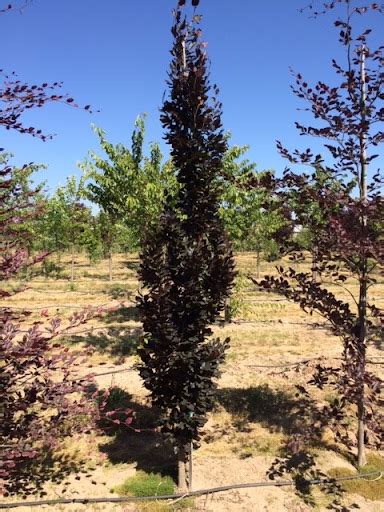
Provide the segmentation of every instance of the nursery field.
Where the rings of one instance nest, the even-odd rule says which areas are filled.
[[[63,482],[45,484],[46,498],[114,497],[135,492],[127,479],[137,476],[136,485],[152,494],[164,487],[173,492],[172,481],[166,477],[174,476],[174,452],[153,429],[156,424],[156,411],[152,410],[135,366],[138,361],[136,351],[143,335],[134,302],[138,291],[137,269],[139,264],[137,254],[113,255],[113,282],[109,281],[108,261],[90,265],[84,256],[78,255],[75,262],[74,281],[70,280],[70,259],[64,255],[59,263],[54,257],[44,268],[36,267],[25,283],[26,289],[3,302],[11,307],[30,309],[30,322],[41,319],[41,311],[56,312],[65,317],[87,305],[104,306],[107,310],[102,318],[95,319],[67,331],[58,341],[70,349],[90,348],[80,372],[94,374],[98,389],[110,388],[113,407],[131,407],[134,412],[134,419],[130,428],[118,427],[68,441],[57,449],[58,462],[62,457],[73,461],[73,471]],[[342,352],[342,341],[334,336],[322,317],[305,313],[296,305],[277,295],[258,290],[246,276],[256,274],[256,256],[250,252],[236,255],[238,276],[232,303],[233,319],[230,323],[218,322],[214,327],[214,334],[223,339],[229,335],[231,342],[216,393],[215,406],[203,430],[201,446],[193,455],[193,489],[197,490],[230,484],[268,481],[267,472],[273,461],[280,454],[283,441],[311,419],[299,413],[300,398],[296,396],[296,385],[305,385],[318,362],[336,367]],[[315,488],[315,502],[311,507],[296,495],[291,487],[263,487],[231,490],[183,501],[130,504],[60,505],[37,508],[72,512],[83,510],[139,510],[158,511],[173,510],[299,512],[310,510],[325,510],[330,499]],[[384,512],[384,478],[372,480],[368,478],[344,483],[346,505],[357,503],[364,512]],[[334,442],[330,433],[325,431],[322,442],[311,448],[317,457],[319,467],[329,476],[349,476],[356,472],[349,455]],[[384,345],[379,344],[368,349],[369,370],[384,379]],[[366,471],[384,471],[384,453],[369,451]],[[382,307],[384,300],[384,283],[378,276],[378,282],[371,290],[371,301]],[[261,261],[261,275],[275,272],[275,265],[290,263]],[[335,396],[329,391],[315,394],[319,403],[333,400]],[[345,289],[329,286],[341,298],[352,301]],[[358,288],[351,282],[347,286],[353,293]],[[159,474],[164,478],[145,477],[151,473]],[[24,505],[17,510],[37,510]],[[16,286],[18,282],[12,280],[7,286]]]

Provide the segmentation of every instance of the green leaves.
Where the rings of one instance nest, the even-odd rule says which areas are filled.
[[[119,223],[126,226],[130,231],[137,245],[145,230],[156,222],[163,206],[166,192],[172,194],[176,185],[171,162],[162,165],[162,155],[158,144],[152,143],[150,147],[150,156],[144,156],[145,116],[138,116],[132,136],[132,146],[130,150],[121,144],[111,144],[106,140],[104,131],[99,128],[93,127],[101,148],[107,158],[102,158],[94,152],[89,152],[89,158],[80,164],[86,182],[85,193],[88,199],[99,206],[109,216],[111,224]]]
[[[226,151],[223,162],[223,170],[219,179],[220,195],[220,204],[219,215],[223,219],[225,227],[232,242],[238,247],[261,251],[267,248],[276,232],[285,224],[285,220],[269,190],[265,187],[251,185],[255,180],[260,181],[267,172],[255,172],[256,165],[241,157],[248,151],[248,146],[233,146]]]
[[[70,248],[75,245],[81,246],[92,222],[92,217],[90,209],[85,206],[83,202],[84,194],[84,177],[77,180],[75,176],[71,176],[67,178],[65,185],[57,188],[53,196],[47,199],[42,217],[39,221],[40,242],[45,249],[57,251]]]

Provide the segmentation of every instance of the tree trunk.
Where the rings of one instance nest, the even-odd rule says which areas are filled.
[[[258,280],[260,277],[260,251],[258,248],[256,251],[256,274]]]
[[[362,468],[367,462],[365,450],[365,428],[364,407],[363,398],[362,396],[358,406],[358,433],[357,437],[358,445],[357,462],[358,468]]]
[[[74,248],[72,244],[71,249],[71,282],[75,281],[74,280]]]
[[[190,443],[189,452],[189,461],[188,474],[188,491],[191,492],[192,492],[193,478],[193,442]]]
[[[312,273],[312,279],[313,283],[316,283],[318,279],[317,260],[317,256],[318,250],[316,246],[313,246],[312,251],[311,257],[312,257],[311,269]]]
[[[179,492],[187,492],[188,488],[187,481],[186,467],[187,457],[185,446],[179,446],[178,449],[178,488]]]
[[[59,243],[57,233],[55,233],[55,248],[57,260],[57,263],[60,264],[61,262],[61,258],[62,252],[59,248]]]
[[[113,280],[112,265],[112,251],[110,251],[109,254],[109,281],[112,281]]]
[[[227,298],[225,298],[224,305],[224,324],[229,323],[231,323],[231,317],[229,303],[229,299]]]
[[[364,252],[360,257],[359,268],[359,291],[358,314],[358,344],[356,357],[358,358],[356,362],[357,370],[360,380],[357,384],[358,388],[357,411],[358,420],[357,441],[358,446],[357,451],[357,462],[359,468],[366,464],[365,443],[365,396],[364,392],[366,361],[367,317],[367,291],[368,265],[367,256]],[[367,197],[367,183],[366,179],[367,169],[366,138],[366,132],[362,129],[360,135],[360,165],[359,188],[359,197],[365,204]],[[366,119],[366,85],[365,62],[365,53],[366,49],[362,45],[361,50],[360,73],[361,101],[360,105],[361,111],[361,124],[365,127]],[[363,236],[366,234],[367,220],[366,214],[364,210],[361,221]]]
[[[366,259],[362,263],[362,271],[360,279],[359,310],[359,334],[358,345],[358,374],[361,380],[358,384],[358,393],[357,412],[358,420],[357,443],[357,462],[359,468],[366,464],[365,443],[365,411],[364,402],[365,400],[364,387],[366,363],[366,339],[367,333],[366,320],[367,310],[366,312],[367,294],[366,269],[367,265]]]

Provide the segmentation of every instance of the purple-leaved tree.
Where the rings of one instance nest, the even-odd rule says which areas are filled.
[[[296,123],[300,135],[311,136],[325,140],[324,146],[329,155],[314,154],[311,149],[289,151],[278,141],[278,150],[291,164],[309,167],[310,172],[296,173],[286,168],[278,193],[284,203],[289,202],[295,205],[294,224],[311,227],[312,244],[316,247],[315,271],[322,281],[314,282],[312,272],[298,272],[291,268],[278,267],[278,277],[266,276],[260,284],[267,290],[277,292],[296,302],[306,311],[318,313],[328,321],[334,333],[343,340],[343,356],[340,368],[318,366],[310,383],[320,388],[329,385],[337,392],[337,398],[329,405],[321,406],[315,422],[290,441],[291,454],[295,456],[305,449],[305,444],[315,438],[320,439],[324,427],[331,427],[337,441],[356,449],[356,463],[361,468],[366,462],[365,446],[383,446],[382,414],[379,404],[381,380],[367,369],[366,358],[367,350],[373,345],[382,347],[384,312],[372,302],[371,290],[383,275],[384,255],[383,222],[384,217],[383,174],[375,165],[379,146],[384,142],[384,64],[383,47],[372,48],[369,39],[371,30],[354,31],[354,20],[368,13],[384,14],[377,3],[356,6],[354,0],[339,0],[325,4],[321,13],[310,7],[316,16],[338,10],[343,13],[333,22],[339,31],[339,41],[345,49],[346,59],[345,67],[332,59],[332,66],[338,79],[336,87],[320,81],[311,87],[299,73],[295,75],[294,94],[305,102],[316,121],[314,127]],[[342,288],[349,300],[340,298],[328,286]],[[300,259],[306,256],[294,250],[291,258]],[[355,417],[355,429],[351,428],[350,419],[351,411]],[[308,396],[308,390],[303,387],[299,390]]]
[[[102,313],[102,308],[85,308],[64,321],[56,317],[48,318],[48,311],[42,311],[39,319],[31,320],[29,311],[16,311],[0,304],[0,493],[22,492],[28,493],[40,488],[44,480],[65,474],[64,465],[59,470],[59,474],[47,465],[49,454],[61,438],[91,429],[100,415],[96,402],[85,398],[84,391],[91,381],[89,377],[82,377],[77,373],[82,356],[51,342],[66,331]],[[8,298],[19,291],[6,282],[17,276],[19,271],[44,259],[48,255],[44,253],[31,257],[26,246],[28,235],[24,225],[38,216],[40,212],[40,206],[36,200],[39,191],[22,187],[31,172],[32,163],[18,170],[9,164],[3,148],[0,153],[0,301]],[[38,129],[24,125],[20,116],[27,110],[41,107],[52,100],[76,106],[72,98],[57,93],[58,84],[29,85],[16,79],[14,74],[7,75],[0,70],[0,77],[4,80],[0,86],[0,126],[8,130],[14,130],[46,140],[47,136]],[[12,11],[14,6],[9,4],[0,9],[0,14]],[[14,7],[22,10],[29,2]],[[35,470],[40,464],[42,470],[38,475]],[[84,110],[90,111],[90,107],[85,105]],[[113,413],[108,416],[113,419]]]
[[[165,138],[171,147],[173,163],[177,172],[178,189],[175,196],[168,195],[159,223],[148,230],[142,246],[139,276],[146,290],[138,300],[145,334],[143,345],[138,352],[141,358],[140,374],[153,402],[161,410],[161,431],[170,437],[176,449],[178,458],[178,482],[181,490],[187,488],[186,461],[190,460],[192,442],[197,446],[200,438],[200,430],[213,403],[214,380],[219,374],[219,365],[223,360],[229,340],[212,339],[212,324],[223,309],[225,300],[230,294],[234,273],[234,264],[231,249],[218,214],[220,191],[218,177],[222,169],[226,143],[221,122],[221,105],[216,98],[218,90],[209,84],[207,55],[199,26],[199,16],[195,15],[190,23],[182,15],[181,6],[186,2],[179,1],[174,14],[172,59],[168,78],[169,94],[162,108],[161,120],[165,130]]]

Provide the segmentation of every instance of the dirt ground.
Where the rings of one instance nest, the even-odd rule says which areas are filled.
[[[271,482],[266,475],[284,440],[298,420],[296,413],[295,385],[307,382],[315,365],[321,360],[335,366],[342,353],[341,341],[334,337],[321,317],[307,315],[297,306],[276,296],[259,291],[249,281],[237,293],[239,307],[233,322],[225,325],[221,322],[214,326],[215,333],[222,339],[230,335],[231,343],[219,382],[215,406],[204,428],[201,447],[194,452],[193,488],[197,490],[234,483]],[[100,319],[70,330],[60,341],[70,347],[91,347],[93,352],[82,372],[92,372],[100,389],[115,387],[125,393],[137,416],[132,426],[139,429],[149,428],[153,417],[149,401],[135,367],[137,360],[135,353],[142,334],[134,303],[138,285],[136,277],[138,263],[137,254],[114,256],[114,282],[109,282],[106,261],[91,267],[83,256],[77,257],[75,282],[69,282],[69,265],[65,256],[57,265],[60,269],[52,276],[33,275],[22,292],[7,300],[8,305],[33,309],[32,319],[38,318],[41,310],[57,311],[61,315],[68,315],[86,305],[104,305],[117,307]],[[155,432],[127,430],[113,435],[95,435],[69,441],[63,449],[75,458],[85,462],[89,473],[83,476],[71,475],[66,485],[47,485],[47,498],[117,497],[113,489],[138,470],[168,473],[174,455]],[[194,510],[213,511],[287,512],[326,511],[328,500],[315,490],[316,503],[312,507],[305,504],[290,487],[263,487],[227,491],[194,499]],[[92,511],[166,510],[157,504],[145,508],[130,504],[120,505],[103,504],[24,507],[14,510]],[[314,451],[324,472],[336,467],[354,469],[348,456],[338,451],[328,438]],[[344,499],[346,504],[357,503],[363,512],[384,512],[384,502],[368,500],[359,495],[346,493]],[[384,346],[369,346],[370,370],[384,378]],[[255,258],[252,253],[237,256],[238,268],[242,274],[252,273],[255,268]],[[371,293],[380,307],[384,299],[384,283],[378,283]],[[262,273],[274,272],[274,263],[262,262]],[[335,289],[339,296],[347,299],[347,292]],[[176,502],[169,510],[178,510]],[[331,396],[324,395],[322,399],[331,400]],[[350,283],[349,288],[354,291],[355,285]]]

